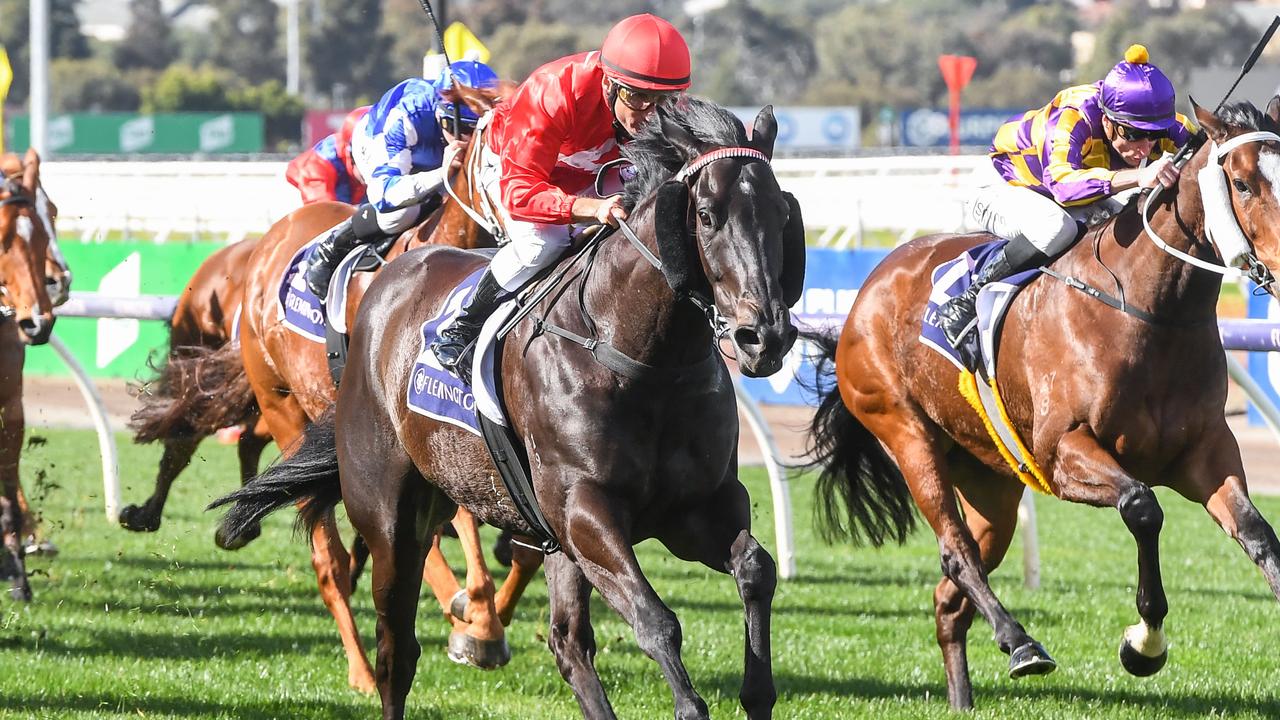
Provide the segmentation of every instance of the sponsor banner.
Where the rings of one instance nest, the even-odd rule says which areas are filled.
[[[774,114],[779,126],[774,149],[787,150],[822,150],[855,149],[860,146],[861,126],[859,108],[852,106],[818,106],[804,107],[774,106]],[[729,109],[741,118],[745,125],[750,129],[761,107],[730,107]]]
[[[950,140],[949,118],[947,110],[925,109],[905,111],[900,118],[901,144],[914,147],[947,147]],[[961,111],[959,121],[959,145],[989,147],[999,127],[1009,120],[1025,111],[1014,109],[972,109]]]
[[[841,327],[857,295],[858,290],[872,269],[891,251],[887,249],[873,250],[835,250],[810,248],[807,252],[805,287],[800,301],[791,310],[803,327]],[[808,357],[813,352],[804,341],[798,341],[784,361],[784,368],[770,378],[744,378],[742,384],[747,393],[761,403],[797,405],[813,404],[812,394],[802,388],[802,382],[812,386],[815,370]]]
[[[49,121],[47,137],[50,151],[63,154],[193,154],[254,153],[262,151],[264,146],[264,120],[260,113],[182,113],[147,115],[124,113],[78,113],[52,116]],[[21,152],[28,148],[30,133],[29,118],[24,115],[13,118],[10,135],[14,151]]]
[[[149,241],[93,243],[60,238],[59,244],[73,273],[73,290],[99,293],[116,297],[132,297],[142,295],[179,295],[204,259],[225,245],[217,242],[174,242],[158,244]],[[163,356],[168,344],[168,321],[59,317],[53,330],[92,376],[149,380],[153,374],[147,367],[148,355],[155,349]],[[28,348],[24,371],[29,374],[68,376],[65,365],[52,349],[43,346]]]

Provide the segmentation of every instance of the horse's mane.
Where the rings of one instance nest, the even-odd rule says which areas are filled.
[[[719,146],[742,146],[748,143],[745,127],[738,117],[726,109],[706,99],[685,95],[674,101],[661,103],[651,120],[634,140],[623,147],[622,154],[634,164],[635,176],[625,183],[624,204],[630,210],[674,175],[684,165],[686,158],[664,135],[660,118],[664,118],[679,125],[703,142]]]

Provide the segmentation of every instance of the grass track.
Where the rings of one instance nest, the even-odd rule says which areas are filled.
[[[30,449],[23,460],[23,481],[44,512],[46,529],[63,551],[55,560],[33,559],[35,602],[27,607],[0,598],[0,718],[373,718],[378,701],[347,689],[344,663],[331,618],[320,603],[304,543],[291,533],[292,513],[281,513],[266,524],[263,537],[239,553],[220,552],[210,542],[216,517],[200,510],[211,498],[233,487],[235,451],[209,442],[172,493],[163,528],[153,535],[135,535],[104,523],[95,442],[89,432],[45,432],[48,444]],[[1258,571],[1201,510],[1170,493],[1159,492],[1166,516],[1162,557],[1170,603],[1171,660],[1159,677],[1132,679],[1119,666],[1115,651],[1124,626],[1136,621],[1133,593],[1136,571],[1134,544],[1114,511],[1088,509],[1039,498],[1044,588],[1035,592],[1022,589],[1018,543],[992,582],[1005,603],[1061,663],[1054,675],[1011,682],[985,623],[976,622],[969,647],[979,718],[1280,718],[1279,608]],[[878,551],[822,546],[809,531],[810,481],[793,481],[801,578],[778,586],[772,635],[779,718],[950,718],[939,656],[933,637],[931,591],[938,575],[934,538],[919,530],[907,545]],[[452,665],[442,654],[447,627],[424,603],[418,631],[424,650],[409,708],[413,718],[574,718],[578,710],[545,645],[546,587],[539,579],[531,587],[509,632],[515,659],[502,671],[485,673]],[[739,717],[742,635],[741,606],[730,578],[672,559],[655,543],[644,543],[639,556],[651,580],[683,622],[685,664],[716,717]],[[671,698],[656,666],[637,649],[629,629],[596,599],[593,609],[600,651],[596,663],[621,718],[670,718]],[[150,492],[158,449],[133,447],[120,437],[126,502],[138,502]],[[749,469],[745,474],[757,503],[757,531],[764,545],[772,547],[772,522],[764,473]],[[367,573],[354,599],[366,644],[374,637]],[[1259,505],[1271,521],[1280,520],[1280,501],[1264,498]]]

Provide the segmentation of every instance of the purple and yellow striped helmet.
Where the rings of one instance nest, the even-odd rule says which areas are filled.
[[[1104,112],[1112,121],[1135,128],[1154,131],[1165,130],[1178,123],[1175,110],[1176,99],[1174,86],[1161,70],[1149,62],[1149,56],[1145,46],[1134,44],[1126,50],[1124,61],[1115,65],[1101,83],[1101,105]]]

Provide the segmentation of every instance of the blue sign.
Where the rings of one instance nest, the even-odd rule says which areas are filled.
[[[853,106],[775,107],[774,113],[778,126],[775,147],[781,149],[817,149],[824,150],[855,149],[860,146],[861,125],[859,108]],[[761,108],[755,107],[730,107],[749,129]]]
[[[944,147],[950,144],[949,116],[947,110],[919,109],[903,113],[901,117],[901,137],[903,145],[917,147]],[[1011,119],[1021,114],[1025,110],[974,109],[961,111],[959,121],[960,145],[989,147],[999,127]]]
[[[1248,373],[1270,398],[1273,403],[1280,405],[1280,394],[1275,389],[1280,386],[1280,353],[1272,352],[1250,352],[1248,356]],[[1280,322],[1280,305],[1269,295],[1259,295],[1250,293],[1248,304],[1248,317]],[[1248,424],[1259,426],[1264,425],[1265,421],[1253,403],[1248,402]],[[1251,292],[1255,286],[1251,283],[1246,283],[1245,287]]]
[[[794,315],[805,325],[821,324],[841,327],[862,284],[871,271],[890,251],[886,249],[853,251],[810,248],[807,252],[805,286],[801,299],[792,309]],[[756,400],[763,403],[801,405],[813,404],[813,398],[808,397],[796,380],[797,376],[812,384],[815,369],[807,357],[813,352],[805,342],[797,342],[785,360],[783,369],[769,378],[743,378],[743,388]]]

